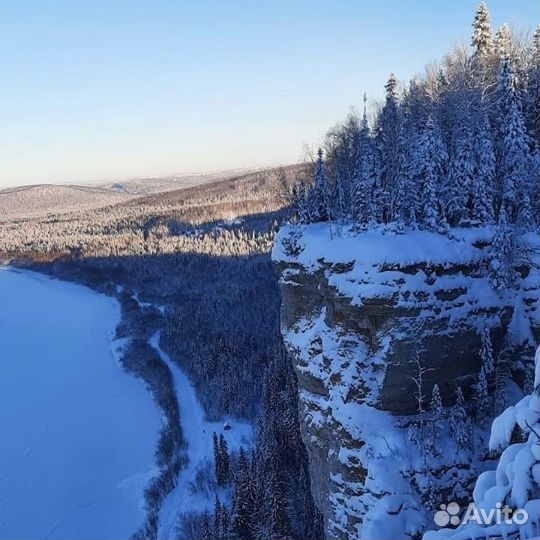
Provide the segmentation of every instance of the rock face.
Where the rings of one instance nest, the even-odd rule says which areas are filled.
[[[489,261],[489,245],[494,231],[487,229],[464,229],[453,232],[452,238],[421,231],[398,234],[383,230],[356,234],[346,230],[331,240],[328,223],[281,229],[272,256],[280,278],[282,298],[282,333],[298,376],[300,417],[303,437],[309,453],[313,496],[324,515],[328,538],[386,538],[399,532],[401,538],[417,536],[426,525],[427,478],[422,479],[422,445],[410,441],[411,426],[418,425],[419,394],[423,395],[421,408],[428,408],[433,385],[439,384],[444,405],[453,406],[458,385],[469,400],[480,368],[480,333],[486,325],[490,330],[495,358],[508,337],[527,348],[533,348],[538,308],[538,274],[525,269],[514,290],[494,291],[486,271]],[[479,455],[464,455],[459,448],[433,460],[438,477],[438,493],[458,484],[465,488],[476,472]],[[454,449],[452,441],[441,440],[439,445]],[[474,431],[482,448],[484,434]],[[423,375],[420,393],[417,386],[420,371]]]

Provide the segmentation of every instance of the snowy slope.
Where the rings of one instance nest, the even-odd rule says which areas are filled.
[[[147,481],[155,473],[154,454],[161,417],[149,394],[140,382],[123,371],[111,351],[111,336],[120,317],[119,306],[115,301],[83,287],[54,280],[29,272],[0,269],[0,538],[129,538],[144,519],[142,492]]]
[[[202,492],[193,493],[189,486],[195,481],[198,471],[209,462],[213,468],[213,433],[223,433],[231,450],[236,451],[243,445],[246,449],[251,447],[253,436],[251,424],[226,417],[220,422],[211,422],[206,419],[204,411],[196,396],[196,392],[188,377],[182,371],[159,346],[159,332],[150,339],[150,344],[156,349],[162,360],[167,363],[173,374],[180,411],[182,430],[187,443],[188,466],[180,472],[177,486],[164,501],[160,514],[160,525],[157,537],[161,539],[170,539],[176,537],[175,530],[178,524],[178,519],[181,514],[189,512],[202,512],[206,509],[213,510],[214,498]],[[223,430],[225,422],[230,424],[231,430]]]

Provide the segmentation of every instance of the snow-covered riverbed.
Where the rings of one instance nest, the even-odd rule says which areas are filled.
[[[84,287],[53,280],[37,274],[0,268],[0,539],[44,538],[113,539],[128,538],[144,520],[142,489],[154,471],[154,452],[162,416],[142,383],[123,371],[111,352],[111,336],[120,317],[119,307],[115,300],[98,294]]]

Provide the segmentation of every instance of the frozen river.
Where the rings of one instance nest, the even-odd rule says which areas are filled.
[[[154,452],[162,416],[141,382],[123,371],[111,351],[111,338],[120,316],[120,309],[116,301],[84,287],[47,278],[38,274],[0,268],[0,539],[48,538],[113,539],[129,538],[143,521],[143,489],[154,472]]]

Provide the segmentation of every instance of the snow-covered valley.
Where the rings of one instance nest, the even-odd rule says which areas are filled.
[[[203,485],[197,485],[197,477],[206,466],[213,472],[213,433],[223,434],[231,451],[236,452],[243,446],[247,451],[253,444],[252,426],[248,423],[227,417],[220,421],[208,421],[191,382],[184,372],[172,361],[159,345],[159,331],[150,339],[150,344],[167,364],[173,374],[175,389],[180,409],[181,424],[187,444],[187,454],[188,462],[186,468],[181,471],[177,486],[168,496],[163,503],[160,514],[158,538],[176,538],[179,516],[190,512],[213,511],[214,501],[214,494]],[[219,497],[227,499],[227,493],[222,492]],[[224,430],[224,424],[229,428]]]
[[[112,336],[120,317],[120,310],[116,301],[84,287],[55,280],[30,272],[0,269],[0,538],[128,538],[144,520],[143,489],[155,472],[154,453],[159,429],[162,423],[161,414],[141,382],[124,371],[112,351],[115,347]]]

